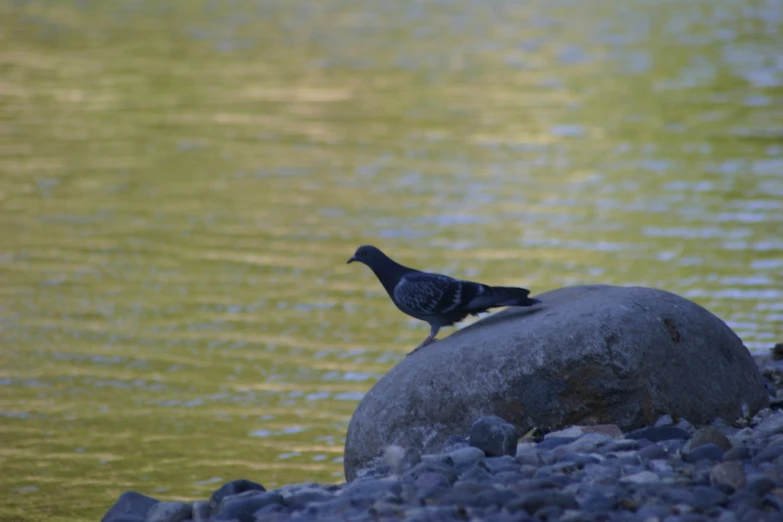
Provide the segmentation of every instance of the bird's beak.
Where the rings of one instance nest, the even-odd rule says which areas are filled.
[[[356,261],[356,260],[355,256],[352,256],[349,260],[348,258],[347,264],[349,264],[355,261]]]

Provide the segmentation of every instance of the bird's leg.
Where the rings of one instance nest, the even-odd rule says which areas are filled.
[[[422,348],[437,341],[436,336],[440,328],[439,326],[431,326],[431,331],[427,338],[416,348],[412,351],[406,355],[410,355]]]

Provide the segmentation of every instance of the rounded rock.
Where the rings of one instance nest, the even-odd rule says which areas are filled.
[[[440,451],[451,434],[467,433],[475,420],[488,415],[500,416],[524,433],[535,426],[548,430],[587,424],[614,424],[625,431],[648,425],[666,413],[701,426],[717,418],[736,419],[765,407],[769,399],[756,364],[738,336],[721,320],[697,304],[669,292],[647,288],[597,285],[565,288],[535,296],[543,304],[530,308],[511,307],[462,329],[404,359],[375,384],[360,402],[349,424],[344,454],[345,477],[350,480],[391,443],[429,453]],[[778,426],[765,419],[768,436],[778,433]]]

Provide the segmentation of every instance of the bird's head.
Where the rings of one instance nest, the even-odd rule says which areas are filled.
[[[349,264],[355,261],[360,262],[371,267],[374,262],[386,258],[385,254],[379,249],[371,245],[364,245],[359,247],[351,258],[346,262]]]

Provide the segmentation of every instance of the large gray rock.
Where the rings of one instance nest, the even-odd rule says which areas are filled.
[[[766,406],[769,399],[754,361],[740,339],[724,322],[697,304],[671,293],[647,288],[598,285],[564,288],[536,296],[543,304],[533,308],[509,308],[472,325],[403,359],[367,393],[351,419],[346,439],[344,465],[347,480],[352,480],[358,470],[371,464],[390,443],[428,453],[438,451],[449,436],[469,433],[472,423],[482,416],[496,415],[514,424],[523,434],[533,427],[556,430],[568,425],[615,424],[626,431],[650,424],[665,413],[701,425],[720,417],[730,422]]]

